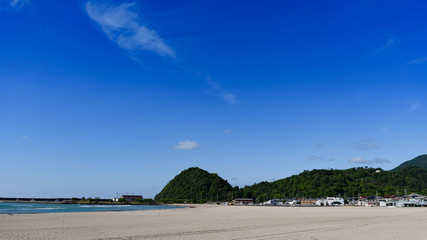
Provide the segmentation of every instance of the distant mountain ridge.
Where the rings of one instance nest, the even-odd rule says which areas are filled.
[[[387,195],[400,194],[416,192],[422,194],[427,194],[427,155],[421,155],[411,160],[403,163],[393,170],[388,171],[378,168],[359,167],[341,170],[337,169],[321,169],[307,170],[299,174],[288,177],[272,182],[265,181],[241,188],[237,187],[233,187],[225,180],[214,173],[210,173],[202,169],[195,167],[184,170],[168,183],[163,189],[155,198],[157,200],[166,200],[174,202],[181,200],[185,202],[228,201],[239,197],[255,199],[260,202],[276,198],[315,198],[331,196],[353,197],[360,196],[378,195],[382,196]]]
[[[427,154],[426,154],[415,157],[411,160],[409,160],[401,164],[397,167],[390,171],[396,171],[406,167],[412,166],[415,167],[419,167],[425,169],[427,169]]]
[[[403,194],[405,191],[409,193],[415,192],[422,194],[427,194],[427,169],[414,166],[408,166],[396,171],[385,171],[379,168],[374,168],[360,167],[341,170],[330,169],[328,170],[307,170],[297,175],[292,176],[272,182],[262,182],[249,186],[245,186],[241,191],[243,197],[255,198],[262,201],[274,198],[315,198],[331,196],[344,196],[349,197],[366,196],[379,194],[380,196],[398,194]]]

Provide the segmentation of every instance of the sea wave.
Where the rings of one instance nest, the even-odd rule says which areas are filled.
[[[124,207],[130,207],[133,205],[81,205],[78,207],[87,208],[95,207],[98,208],[109,208]]]
[[[33,208],[33,210],[58,210],[65,209],[67,208],[63,208],[59,207],[60,208]]]
[[[0,203],[0,214],[29,213],[41,213],[74,212],[90,212],[113,211],[121,211],[142,210],[146,210],[165,209],[180,208],[175,206],[167,206],[145,205],[91,205],[59,204],[52,204],[36,203],[32,204],[24,203]]]

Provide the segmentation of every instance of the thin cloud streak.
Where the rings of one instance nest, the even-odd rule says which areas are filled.
[[[384,126],[380,128],[380,133],[385,133],[390,131],[390,128],[388,126]]]
[[[361,164],[368,164],[372,163],[372,161],[359,157],[354,157],[349,160],[350,163]]]
[[[144,26],[138,14],[130,9],[136,5],[135,3],[123,3],[119,5],[98,4],[88,1],[86,4],[86,11],[89,17],[95,22],[100,25],[104,32],[111,41],[116,42],[118,46],[130,52],[140,51],[141,50],[154,52],[161,56],[169,56],[175,58],[175,53],[171,47],[164,43],[163,39],[160,38],[156,32]]]
[[[391,163],[391,161],[387,159],[383,158],[376,158],[372,161],[375,163]]]
[[[418,110],[421,106],[420,102],[416,101],[414,102],[410,102],[409,104],[410,106],[409,111],[414,111]]]
[[[39,140],[39,137],[24,136],[22,136],[21,139],[22,141],[33,140]]]
[[[237,103],[236,97],[235,95],[224,90],[220,84],[214,81],[209,77],[206,77],[206,82],[211,88],[210,94],[214,95],[219,97],[226,102],[233,105]]]
[[[15,9],[20,9],[26,4],[30,1],[28,0],[11,0],[9,3],[10,7],[14,8]]]
[[[393,47],[399,44],[400,41],[398,39],[391,37],[393,38],[389,38],[386,42],[380,49],[380,51],[383,51]]]
[[[231,104],[235,104],[236,103],[236,99],[235,95],[229,93],[226,93],[222,94],[221,98],[225,101]]]
[[[364,150],[375,149],[379,148],[379,146],[371,142],[375,141],[372,139],[364,139],[366,140],[359,141],[355,141],[354,144],[354,148],[358,149],[359,150]]]
[[[391,161],[387,159],[383,158],[375,158],[374,160],[370,160],[360,157],[353,157],[348,161],[349,163],[358,164],[378,164],[391,163]]]
[[[200,148],[200,144],[199,146],[195,141],[185,140],[184,141],[180,141],[177,145],[173,146],[173,149],[188,150],[192,150]]]
[[[406,65],[412,65],[421,64],[427,62],[427,57],[419,57],[421,58],[417,58],[410,61],[405,64]]]
[[[362,144],[358,143],[353,146],[357,149],[362,150],[374,149],[378,148],[378,146],[372,143],[364,143]]]
[[[307,159],[311,161],[315,161],[319,160],[325,162],[331,162],[336,160],[333,158],[325,158],[321,156],[313,155],[311,156]]]
[[[161,56],[167,56],[175,58],[175,53],[173,49],[165,43],[163,39],[153,30],[147,28],[141,20],[142,18],[139,13],[134,10],[136,2],[118,4],[120,5],[100,3],[92,1],[88,1],[86,4],[86,12],[90,19],[98,24],[109,39],[117,44],[121,48],[128,51],[132,59],[138,62],[139,61],[135,56],[136,51],[149,51],[154,52]],[[213,95],[232,105],[237,103],[236,95],[224,90],[222,86],[208,77],[206,77],[206,82],[211,88],[209,94]]]

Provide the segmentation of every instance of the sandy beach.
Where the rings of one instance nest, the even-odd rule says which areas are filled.
[[[163,210],[116,212],[25,214],[0,214],[0,239],[73,239],[122,240],[145,239],[291,239],[427,239],[427,208],[394,208],[340,207],[309,208],[287,207],[218,206],[213,205],[199,205],[194,208]]]

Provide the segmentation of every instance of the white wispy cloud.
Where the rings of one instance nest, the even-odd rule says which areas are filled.
[[[232,129],[223,129],[222,132],[226,134],[229,133],[233,132],[232,131]]]
[[[417,101],[413,101],[415,102],[409,102],[409,111],[414,111],[418,110],[421,106],[421,103]]]
[[[136,3],[123,3],[119,5],[100,3],[94,3],[89,0],[86,4],[86,11],[89,17],[99,25],[108,37],[111,40],[117,43],[119,47],[132,52],[140,50],[152,51],[162,56],[168,56],[175,57],[175,51],[163,41],[156,32],[146,27],[141,20],[141,18],[138,13],[132,10]]]
[[[371,143],[367,143],[365,144],[358,144],[354,147],[360,150],[373,149],[375,149],[379,147],[375,144]]]
[[[236,96],[233,94],[226,91],[220,84],[208,77],[205,78],[207,84],[211,87],[211,90],[208,92],[212,95],[220,97],[221,99],[230,104],[235,104],[237,103]]]
[[[414,59],[406,63],[406,65],[412,65],[421,64],[427,62],[427,57],[421,57]]]
[[[185,140],[184,141],[180,141],[177,145],[173,146],[174,149],[189,150],[196,149],[200,148],[200,144],[199,146],[195,141]]]
[[[362,150],[375,149],[379,147],[376,144],[372,143],[362,143],[356,142],[354,146],[357,149]]]
[[[235,104],[236,103],[236,99],[235,95],[228,93],[223,93],[221,97],[223,100],[231,104]]]
[[[397,39],[393,37],[390,38],[381,46],[379,50],[382,51],[386,50],[395,46],[399,44],[400,41]]]
[[[361,164],[368,164],[372,163],[372,161],[365,159],[361,157],[354,157],[349,160],[350,163]]]
[[[372,161],[375,163],[391,163],[391,161],[387,159],[383,158],[376,158]]]
[[[387,160],[389,159],[381,158],[376,158],[372,160],[370,160],[360,157],[354,157],[349,160],[350,163],[359,164],[375,164],[375,163],[379,164],[390,163],[391,161]]]
[[[10,6],[11,7],[15,9],[19,9],[23,7],[23,6],[29,2],[29,0],[10,0],[9,4]]]
[[[375,140],[371,139],[364,139],[366,140],[358,141],[354,142],[354,148],[361,150],[375,149],[380,147],[372,142]]]
[[[391,129],[387,126],[384,126],[380,128],[380,132],[383,133],[389,132],[390,130]]]
[[[324,162],[328,162],[335,161],[335,159],[333,158],[325,158],[321,156],[313,155],[308,158],[308,159],[312,161],[316,161],[319,160]]]
[[[25,141],[28,140],[37,140],[40,138],[38,137],[24,136],[23,137],[22,135],[21,140]]]

